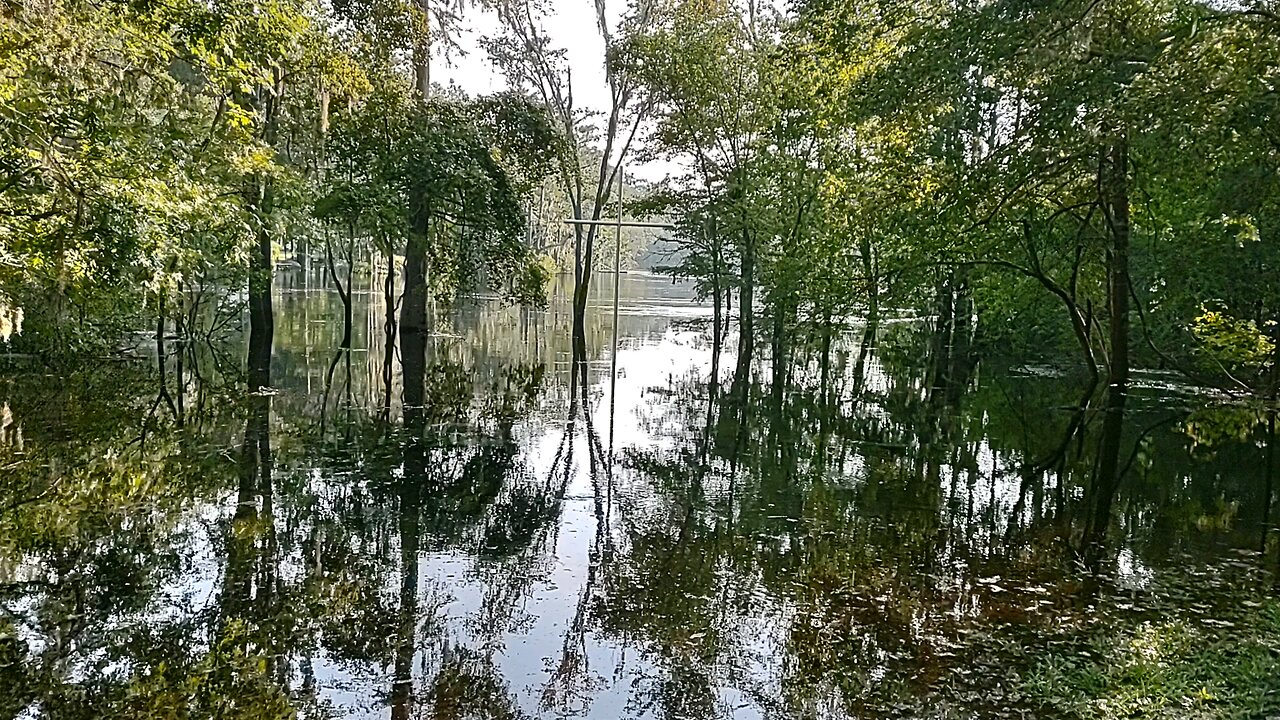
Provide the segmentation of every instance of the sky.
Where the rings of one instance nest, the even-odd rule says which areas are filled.
[[[575,106],[606,113],[609,108],[609,94],[603,67],[604,45],[596,25],[594,0],[551,0],[547,3],[551,13],[543,25],[554,45],[566,50],[568,62],[572,72]],[[480,45],[481,38],[501,34],[496,13],[473,7],[467,10],[458,42],[465,54],[454,53],[433,57],[433,81],[446,85],[454,82],[470,95],[488,94],[508,88],[505,79],[493,68],[485,51]],[[667,174],[674,171],[674,165],[665,162],[637,163],[633,159],[628,161],[626,169],[627,175],[654,182],[661,181]],[[626,4],[625,0],[608,0],[611,28],[616,27],[617,20]]]

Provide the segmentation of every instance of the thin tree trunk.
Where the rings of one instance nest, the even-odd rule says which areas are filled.
[[[410,437],[406,447],[406,473],[400,482],[398,524],[401,560],[400,574],[399,607],[396,619],[396,633],[394,638],[393,681],[391,695],[391,719],[406,720],[412,716],[413,682],[412,672],[416,643],[419,574],[418,569],[420,542],[421,486],[426,468],[425,450],[422,446],[422,437]],[[413,432],[420,433],[422,427],[414,427]]]
[[[592,276],[594,257],[595,226],[590,226],[585,233],[585,240],[580,242],[580,252],[576,251],[575,266],[577,270],[573,299],[573,332],[575,341],[581,344],[585,353],[585,317],[589,294],[589,289]]]
[[[344,312],[344,331],[342,347],[348,350],[351,346],[353,327],[353,300],[352,295],[354,291],[354,267],[356,259],[354,231],[349,229],[347,253],[347,275],[346,292],[343,298]]]
[[[788,327],[790,323],[792,301],[790,297],[785,297],[775,306],[772,319],[771,340],[772,393],[779,407],[787,384],[789,364],[789,348]]]
[[[418,8],[422,15],[421,20],[423,24],[422,35],[416,42],[413,52],[413,59],[415,79],[415,87],[424,103],[430,99],[431,91],[430,65],[431,61],[430,0],[417,0]]]
[[[969,384],[976,364],[976,357],[973,351],[974,331],[973,321],[974,309],[972,290],[969,283],[970,268],[965,267],[956,269],[955,282],[954,307],[952,317],[951,349],[949,358],[950,364],[948,371],[948,395],[947,400],[952,406],[956,406],[962,394]]]
[[[1268,411],[1267,426],[1267,447],[1264,474],[1264,492],[1261,528],[1260,552],[1265,553],[1267,549],[1267,542],[1271,527],[1271,513],[1274,491],[1275,459],[1275,439],[1276,411],[1271,407]]]
[[[1087,521],[1084,539],[1086,560],[1092,564],[1098,560],[1110,520],[1114,498],[1119,486],[1121,444],[1130,371],[1129,362],[1130,313],[1129,298],[1129,208],[1127,143],[1123,136],[1109,149],[1108,174],[1106,185],[1111,243],[1108,254],[1108,295],[1110,334],[1110,358],[1098,471],[1093,483],[1094,499],[1091,517]]]
[[[868,325],[874,322],[871,318],[878,318],[879,310],[879,287],[880,283],[870,238],[864,233],[859,242],[859,251],[867,294],[867,307]]]
[[[395,344],[396,328],[394,300],[395,282],[395,262],[393,254],[387,253],[387,276],[384,281],[384,300],[385,310],[384,333],[384,354],[382,370],[383,390],[383,397],[382,410],[383,422],[389,422],[392,397],[392,389],[393,359],[395,352]]]
[[[735,394],[740,395],[739,400],[745,400],[745,385],[749,380],[754,348],[754,327],[753,323],[755,248],[749,231],[745,227],[742,231],[742,251],[739,286],[739,330],[737,368],[735,374],[736,385]]]
[[[940,280],[937,291],[937,305],[938,315],[934,328],[929,368],[930,375],[928,379],[930,404],[937,402],[946,392],[950,369],[955,319],[955,303],[954,270]]]
[[[343,335],[339,345],[340,349],[351,349],[353,319],[351,295],[351,281],[350,268],[348,272],[347,286],[344,288],[337,274],[333,256],[332,244],[326,240],[326,263],[328,272],[338,294],[343,307]]]
[[[826,410],[831,405],[830,390],[830,364],[834,326],[829,308],[823,314],[821,333],[820,388],[821,400],[824,407],[822,416],[825,420],[827,414]]]
[[[712,360],[710,382],[711,395],[715,394],[718,387],[719,373],[719,364],[723,339],[723,315],[721,291],[719,284],[719,278],[715,277],[712,282],[713,306],[713,315]]]

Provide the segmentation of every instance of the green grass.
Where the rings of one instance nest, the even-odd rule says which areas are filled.
[[[1055,715],[1093,720],[1175,718],[1262,720],[1280,715],[1280,601],[1268,599],[1244,611],[1237,621],[1219,626],[1175,620],[1146,622],[1123,633],[1112,632],[1092,637],[1080,651],[1071,655],[1057,654],[1041,659],[1024,679],[1027,695]]]

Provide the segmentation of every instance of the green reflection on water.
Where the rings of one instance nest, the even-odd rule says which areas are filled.
[[[780,391],[732,376],[733,361],[713,362],[707,316],[684,287],[638,274],[625,277],[615,353],[608,276],[597,283],[585,379],[572,363],[569,306],[562,295],[541,313],[476,299],[438,318],[419,366],[385,336],[377,286],[358,296],[353,351],[337,352],[342,311],[335,297],[294,277],[281,282],[270,394],[245,396],[239,385],[240,348],[189,345],[167,363],[168,404],[147,367],[123,363],[49,379],[15,367],[0,382],[0,717],[119,718],[430,717],[1120,717],[1134,711],[1263,717],[1280,703],[1273,689],[1280,631],[1265,527],[1271,520],[1263,419],[1252,411],[1209,412],[1207,400],[1152,375],[1134,400],[1126,446],[1134,448],[1101,574],[1083,573],[1074,560],[1094,440],[1064,442],[1080,389],[1069,375],[1004,369],[991,360],[959,373],[938,371],[938,350],[925,323],[885,324],[874,350],[859,327],[838,342],[825,382],[815,349],[797,339],[789,387]]]

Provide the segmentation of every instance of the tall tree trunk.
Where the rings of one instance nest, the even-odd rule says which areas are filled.
[[[347,253],[346,293],[343,301],[344,309],[344,326],[343,347],[349,349],[351,345],[353,326],[353,305],[354,279],[354,267],[356,263],[355,242],[354,230],[350,229],[348,237]]]
[[[771,352],[770,358],[772,379],[770,387],[776,403],[779,408],[788,383],[790,338],[788,331],[792,324],[794,301],[788,293],[776,303],[772,317],[770,342]]]
[[[274,320],[271,294],[273,269],[271,233],[269,229],[274,206],[274,189],[272,177],[259,173],[251,179],[250,194],[250,208],[257,221],[255,250],[250,261],[248,291],[250,330],[248,370],[250,391],[255,391],[269,384],[269,367],[274,330]],[[274,146],[278,132],[278,111],[283,85],[279,70],[275,70],[274,92],[263,92],[263,141],[269,146]]]
[[[720,357],[723,346],[723,333],[725,309],[722,294],[722,255],[720,235],[713,217],[706,217],[703,224],[703,230],[711,262],[710,282],[713,305],[712,344],[712,361],[708,388],[709,394],[709,402],[714,403],[719,390]]]
[[[581,345],[582,355],[585,359],[585,318],[594,261],[594,243],[596,236],[596,226],[587,226],[586,232],[579,235],[579,243],[575,251],[575,284],[573,298],[573,335],[575,343]]]
[[[974,309],[972,290],[969,280],[970,269],[966,267],[956,269],[954,277],[955,290],[952,320],[951,347],[948,372],[948,395],[946,399],[951,406],[955,407],[968,386],[977,361],[973,348],[975,330],[973,325]]]
[[[713,396],[717,393],[720,370],[719,365],[723,341],[723,302],[718,277],[713,280],[712,294],[713,298],[713,315],[712,360],[710,380],[710,389]]]
[[[867,295],[867,324],[874,324],[878,321],[879,307],[879,295],[880,285],[873,248],[869,237],[864,233],[859,240],[859,252]]]
[[[404,332],[402,327],[401,356],[403,395],[403,418],[406,437],[404,448],[404,473],[399,483],[399,512],[398,523],[401,558],[400,604],[394,641],[394,672],[391,696],[392,720],[406,720],[412,716],[412,663],[416,646],[418,573],[422,487],[427,480],[428,468],[426,443],[424,438],[425,420],[426,334],[420,329]]]
[[[418,219],[406,245],[404,288],[401,307],[400,326],[400,334],[403,344],[407,336],[413,334],[425,337],[427,330],[427,252],[429,225],[426,212],[424,210]]]
[[[262,180],[262,199],[256,210],[262,225],[258,230],[257,245],[250,265],[249,292],[248,300],[250,327],[248,370],[250,391],[256,391],[269,384],[269,367],[274,330],[274,320],[271,294],[272,284],[271,239],[265,225],[271,209],[271,197],[270,180]]]
[[[951,364],[951,353],[953,345],[955,321],[955,303],[954,270],[940,280],[937,291],[937,317],[932,338],[932,349],[929,360],[929,403],[937,402],[946,392]]]
[[[1259,552],[1266,553],[1268,539],[1271,528],[1271,514],[1274,491],[1274,482],[1276,463],[1275,441],[1276,437],[1276,410],[1273,406],[1267,410],[1267,446],[1264,473],[1264,491],[1260,547]]]
[[[185,391],[186,387],[185,362],[185,355],[188,347],[187,336],[183,321],[183,316],[179,307],[179,311],[175,316],[175,331],[178,336],[178,346],[175,352],[175,395],[178,427],[182,427],[185,422]]]
[[[396,634],[394,639],[393,682],[391,696],[391,720],[408,720],[412,715],[413,678],[412,670],[415,651],[418,607],[418,557],[420,542],[420,513],[421,497],[420,478],[406,476],[400,484],[398,520],[401,556],[401,581]]]
[[[230,528],[227,533],[226,562],[223,578],[219,610],[224,627],[234,620],[244,618],[248,612],[252,598],[253,570],[255,562],[256,547],[254,527],[258,518],[257,478],[261,461],[259,435],[261,431],[259,416],[261,402],[270,401],[266,395],[251,398],[252,405],[242,445],[237,487],[237,501]]]
[[[269,498],[272,474],[270,430],[271,397],[265,393],[249,397],[250,411],[246,424],[241,452],[237,489],[237,504],[227,538],[226,561],[220,605],[221,621],[224,633],[231,622],[237,619],[250,620],[256,614],[255,633],[263,629],[269,616],[270,590],[263,585],[262,578],[271,579],[270,567],[258,565],[271,562],[262,555],[269,547],[259,548],[260,524],[265,520],[270,523],[272,510]],[[250,367],[265,367],[269,366],[270,346],[250,346]],[[258,586],[258,602],[254,602],[254,584]],[[265,387],[269,383],[269,375],[260,379]],[[254,357],[255,353],[266,357]]]
[[[350,266],[353,262],[354,258],[348,255],[348,267],[347,284],[345,289],[337,274],[333,254],[332,244],[326,239],[326,264],[331,279],[337,291],[343,307],[343,333],[339,348],[344,349],[350,349],[352,338],[353,315],[351,294],[352,290]]]
[[[735,376],[739,383],[744,383],[750,378],[750,367],[753,359],[754,343],[754,333],[753,316],[755,283],[754,279],[755,263],[755,252],[754,243],[749,230],[744,228],[742,232],[741,263],[739,285],[739,330],[737,368]],[[745,391],[745,387],[738,387],[739,392]]]
[[[1108,294],[1110,345],[1110,358],[1098,471],[1093,483],[1093,505],[1083,540],[1086,560],[1092,564],[1098,560],[1111,516],[1113,501],[1119,486],[1121,468],[1119,463],[1129,376],[1130,305],[1129,250],[1129,203],[1127,142],[1123,135],[1109,148],[1106,165],[1108,176],[1104,185],[1111,242],[1108,252]]]
[[[824,308],[821,326],[820,387],[820,395],[823,408],[822,416],[824,421],[831,403],[830,383],[831,355],[834,330],[832,315],[829,308]]]
[[[413,52],[413,59],[415,79],[415,86],[421,98],[425,102],[430,99],[431,91],[431,82],[430,71],[431,57],[430,0],[416,0],[422,16],[422,34],[416,42]]]
[[[158,302],[157,321],[155,336],[157,359],[157,368],[159,384],[159,391],[157,399],[157,403],[162,400],[166,402],[168,408],[178,423],[182,425],[182,418],[169,393],[167,379],[167,357],[168,353],[165,342],[167,332],[166,327],[167,318],[165,298],[162,294]]]
[[[382,416],[383,422],[389,422],[392,397],[393,373],[393,361],[395,350],[396,323],[395,318],[395,263],[394,254],[388,252],[387,259],[387,275],[384,281],[384,303],[385,309],[384,332],[384,356],[382,362],[383,395],[382,404]]]

